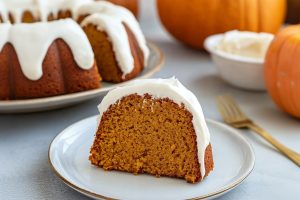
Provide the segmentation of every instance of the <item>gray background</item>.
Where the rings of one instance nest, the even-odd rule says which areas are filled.
[[[72,107],[48,112],[30,114],[8,115],[0,115],[0,199],[6,200],[17,199],[31,200],[40,199],[65,199],[70,200],[89,199],[64,185],[54,174],[49,167],[47,159],[47,152],[49,144],[59,132],[71,124],[84,118],[97,114],[96,107],[101,99],[97,98]],[[153,0],[143,2],[142,8],[141,25],[148,39],[158,44],[166,55],[165,67],[154,76],[166,78],[175,75],[185,85],[196,94],[202,105],[206,117],[221,121],[220,117],[215,105],[214,99],[216,95],[228,93],[234,96],[239,102],[244,110],[248,114],[283,143],[300,152],[300,125],[299,121],[288,116],[277,109],[266,93],[244,91],[233,88],[218,78],[216,71],[208,55],[204,52],[195,51],[187,48],[175,42],[162,28],[156,16]],[[244,183],[234,190],[219,199],[300,199],[300,169],[259,138],[255,134],[245,131],[243,133],[253,145],[256,155],[256,165],[254,170]]]

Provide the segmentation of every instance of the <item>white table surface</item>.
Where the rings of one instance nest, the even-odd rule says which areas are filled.
[[[84,118],[97,114],[96,107],[101,99],[97,98],[73,107],[47,112],[29,114],[7,115],[0,115],[0,200],[10,200],[14,199],[31,200],[47,199],[51,200],[62,199],[70,200],[89,199],[66,186],[58,179],[50,168],[47,159],[48,146],[54,137],[62,130],[71,124]],[[154,2],[147,0],[142,6],[141,24],[147,38],[158,44],[166,55],[165,67],[154,76],[166,78],[174,75],[185,85],[196,94],[203,107],[204,113],[207,118],[222,121],[217,110],[214,99],[217,95],[228,93],[235,97],[245,112],[286,145],[300,152],[300,125],[299,120],[294,119],[279,111],[266,93],[245,91],[233,88],[218,78],[216,71],[207,53],[189,49],[175,42],[162,28],[158,21],[154,8]],[[253,145],[256,155],[256,163],[254,172],[237,188],[219,199],[245,200],[262,199],[300,199],[300,168],[288,160],[253,133],[245,131],[240,133],[245,135]],[[233,158],[228,158],[228,162]]]

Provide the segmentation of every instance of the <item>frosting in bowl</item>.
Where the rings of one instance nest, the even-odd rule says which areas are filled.
[[[218,45],[216,46],[216,50],[219,51],[230,54],[244,57],[253,58],[259,60],[264,60],[267,51],[270,44],[274,37],[274,35],[273,34],[265,33],[257,33],[253,32],[241,31],[233,30],[235,31],[230,31],[225,33],[223,37],[220,41]]]

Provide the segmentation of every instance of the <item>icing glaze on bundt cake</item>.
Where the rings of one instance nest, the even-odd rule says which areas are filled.
[[[7,22],[18,23],[24,22],[45,21],[49,21],[49,19],[59,19],[68,17],[72,17],[76,19],[77,11],[81,6],[86,4],[96,2],[93,0],[0,0],[0,13],[1,13],[0,17],[1,21],[7,23]],[[127,4],[116,0],[111,0],[103,3],[111,4],[110,2],[117,4]],[[130,5],[132,11],[136,14],[137,13],[137,9]],[[104,1],[99,0],[100,4]],[[97,5],[98,1],[97,3],[92,5]]]
[[[152,79],[135,81],[129,85],[112,90],[105,96],[98,108],[100,113],[99,119],[98,128],[89,158],[92,164],[103,168],[106,170],[116,170],[125,171],[133,173],[146,173],[158,176],[166,176],[183,178],[192,183],[198,182],[208,175],[213,168],[213,162],[209,131],[205,122],[201,107],[195,95],[184,87],[177,79]]]
[[[37,20],[39,13],[37,7],[33,5],[34,0],[22,0],[24,1],[16,0],[0,0],[0,16],[1,22],[8,23],[8,22],[15,23],[28,22],[32,22],[37,21]]]
[[[108,59],[104,59],[101,57],[96,57],[97,64],[100,72],[104,80],[115,82],[119,82],[133,78],[136,74],[140,72],[147,63],[149,55],[149,50],[146,44],[146,41],[141,31],[137,22],[132,14],[125,9],[120,7],[117,8],[111,4],[102,3],[97,6],[92,6],[92,4],[86,4],[80,12],[84,13],[90,7],[93,9],[93,13],[99,11],[99,13],[88,16],[81,23],[81,25],[87,34],[93,47],[94,51],[101,55],[106,55]],[[104,37],[110,38],[111,43],[106,42],[106,44],[98,41],[95,37],[99,38]],[[107,47],[103,49],[104,46],[108,46]],[[112,49],[111,50],[107,52],[108,49]],[[113,54],[108,52],[115,52]],[[104,32],[107,35],[103,35]],[[109,67],[103,67],[105,66],[111,66]]]
[[[92,0],[35,0],[32,2],[33,6],[37,7],[37,8],[39,12],[39,20],[44,21],[49,21],[50,19],[54,19],[69,18],[74,17],[79,6],[84,5],[84,4],[91,1]]]
[[[96,2],[91,1],[79,7],[74,18],[80,23],[89,38],[94,51],[96,55],[96,60],[99,70],[103,78],[103,80],[113,82],[119,82],[131,79],[141,72],[148,62],[149,52],[144,36],[133,14],[123,7],[117,6],[107,2],[102,1]],[[103,39],[102,42],[97,41],[101,38],[109,37],[109,41]],[[101,55],[105,55],[106,59],[104,59],[97,54]]]
[[[42,63],[49,48],[53,41],[57,39],[62,39],[69,47],[72,52],[74,59],[80,68],[87,70],[93,66],[94,62],[94,55],[92,49],[86,36],[79,26],[72,20],[66,19],[47,23],[21,24],[12,25],[8,24],[1,26],[0,48],[2,49],[5,44],[10,43],[14,48],[18,56],[21,68],[26,77],[31,80],[39,80],[42,76]],[[82,38],[79,41],[78,38]]]
[[[1,78],[0,90],[7,91],[0,94],[0,99],[17,99],[43,97],[76,92],[100,87],[100,78],[94,60],[94,55],[89,42],[85,34],[77,23],[70,19],[44,23],[43,22],[28,24],[18,24],[14,25],[8,24],[4,24],[0,25],[0,59],[1,71],[0,80]]]
[[[17,83],[22,78],[22,83],[28,82],[28,89],[22,89],[22,95],[14,95],[14,91],[19,90],[19,88],[10,90],[10,95],[6,92],[1,92],[0,99],[10,99],[44,97],[97,88],[100,84],[94,84],[95,76],[99,81],[99,75],[94,65],[95,58],[98,70],[103,77],[103,81],[118,82],[126,81],[135,77],[143,70],[147,63],[149,55],[149,51],[144,37],[135,18],[131,12],[122,7],[114,5],[108,2],[102,1],[95,2],[91,0],[26,0],[22,1],[12,0],[0,0],[0,21],[6,23],[0,24],[2,48],[0,59],[0,64],[7,65],[1,69],[3,78],[2,82],[9,85],[1,86],[7,88],[13,88],[19,84],[11,85],[14,81],[3,81],[5,80],[18,77]],[[64,88],[56,83],[62,81],[56,79],[64,74]],[[46,73],[47,77],[42,76],[42,71],[51,71],[51,68],[55,68],[55,72],[50,74]],[[64,22],[51,23],[47,21],[56,21],[65,18],[71,18]],[[77,82],[68,83],[69,77],[73,77]],[[19,68],[21,69],[17,76],[12,76]],[[81,21],[84,33],[78,25]],[[24,24],[21,22],[38,22],[30,24]],[[38,82],[41,78],[48,81]],[[47,82],[47,91],[45,88],[44,82]],[[69,49],[62,52],[56,52],[64,49]],[[15,68],[9,66],[16,66],[16,70],[11,70]],[[61,68],[61,73],[56,71]],[[87,44],[83,48],[82,44]],[[9,62],[17,63],[13,65]],[[12,23],[17,25],[10,25]],[[66,74],[69,72],[73,74]]]
[[[146,65],[149,57],[149,50],[147,46],[146,41],[134,16],[131,12],[124,8],[105,1],[79,0],[26,0],[22,2],[14,0],[0,0],[1,9],[0,10],[0,17],[1,21],[6,22],[18,23],[23,22],[49,21],[67,18],[72,18],[79,23],[84,21],[82,25],[93,47],[97,64],[104,81],[117,82],[125,81],[133,78],[139,74]]]

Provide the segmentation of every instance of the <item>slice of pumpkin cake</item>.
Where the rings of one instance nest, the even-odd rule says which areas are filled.
[[[210,142],[210,135],[203,114],[202,109],[195,95],[187,89],[175,78],[169,79],[148,79],[135,81],[126,86],[117,88],[109,92],[104,98],[98,108],[100,113],[99,120],[99,124],[93,145],[91,149],[89,158],[92,164],[100,167],[106,170],[116,170],[130,172],[135,174],[142,173],[152,174],[158,177],[163,176],[182,178],[191,183],[195,183],[201,181],[213,168],[212,148]]]

